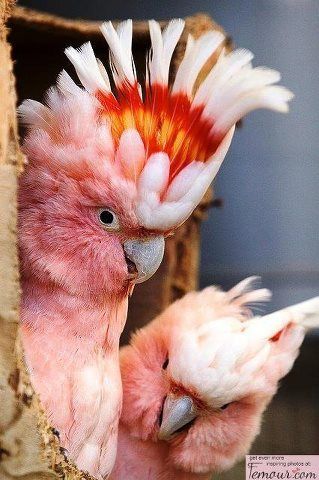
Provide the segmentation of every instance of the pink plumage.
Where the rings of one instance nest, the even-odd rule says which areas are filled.
[[[117,427],[122,395],[118,359],[119,337],[126,319],[127,301],[135,283],[147,280],[157,269],[163,257],[165,236],[176,229],[191,214],[215,176],[228,150],[237,120],[253,109],[262,107],[285,112],[292,93],[282,87],[273,85],[280,77],[278,73],[265,69],[252,69],[251,53],[243,50],[222,56],[196,93],[193,86],[201,69],[224,39],[220,32],[211,32],[196,40],[189,38],[186,51],[172,88],[168,87],[170,60],[184,26],[183,20],[173,20],[162,33],[157,22],[150,21],[151,45],[144,96],[137,82],[132,54],[132,21],[123,22],[115,29],[111,23],[104,24],[101,29],[110,47],[111,66],[116,92],[111,92],[109,76],[88,42],[77,50],[70,47],[66,51],[84,88],[77,86],[64,70],[59,76],[56,85],[47,92],[44,104],[27,99],[19,108],[20,116],[29,129],[22,147],[29,161],[21,178],[19,192],[19,215],[21,274],[23,292],[21,318],[26,360],[34,384],[54,426],[59,430],[62,444],[79,467],[102,479],[111,471],[116,455]]]
[[[289,372],[296,358],[307,328],[319,326],[319,297],[262,317],[253,317],[247,305],[267,300],[271,293],[265,289],[251,290],[252,279],[246,279],[227,293],[211,286],[199,293],[193,292],[176,302],[152,322],[134,335],[130,345],[121,350],[121,368],[123,384],[123,409],[120,423],[118,453],[115,468],[111,476],[112,480],[145,480],[151,478],[155,480],[209,480],[212,473],[228,469],[248,452],[250,446],[259,431],[263,412],[277,390],[279,380]]]
[[[133,199],[130,187],[123,178],[108,169],[105,160],[111,146],[109,137],[86,121],[81,129],[85,142],[54,144],[43,131],[34,131],[25,141],[24,148],[29,158],[29,165],[21,180],[19,199],[21,269],[23,294],[21,315],[23,338],[27,362],[35,386],[54,426],[59,430],[62,444],[81,468],[103,476],[110,471],[115,457],[117,424],[121,400],[121,383],[118,371],[118,342],[126,317],[129,276],[122,243],[130,237],[130,231],[138,232],[138,226],[132,205]],[[114,212],[121,221],[121,231],[105,229],[98,216],[99,208],[105,206]],[[78,128],[76,118],[68,118],[69,126],[65,125],[63,113],[56,126],[56,134],[69,135],[67,128]],[[76,113],[85,119],[85,99],[78,99]],[[108,455],[107,461],[101,461],[101,447]],[[73,103],[70,113],[75,112]]]

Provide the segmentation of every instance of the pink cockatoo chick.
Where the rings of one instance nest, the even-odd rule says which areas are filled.
[[[319,325],[319,297],[262,317],[252,316],[247,305],[269,299],[270,291],[263,289],[251,290],[252,277],[240,283],[227,293],[212,286],[198,293],[190,293],[169,307],[151,323],[134,335],[130,345],[123,348],[120,356],[124,398],[120,427],[117,461],[111,476],[112,480],[173,480],[208,480],[213,472],[228,469],[246,454],[259,431],[263,412],[276,392],[280,379],[286,375],[292,367],[307,329]]]
[[[65,49],[82,85],[78,86],[64,70],[59,76],[56,85],[47,92],[44,104],[27,99],[20,108],[20,116],[29,129],[22,147],[29,160],[20,182],[19,211],[22,296],[22,333],[26,358],[32,381],[54,426],[60,433],[62,444],[79,467],[102,479],[110,472],[116,456],[117,428],[122,395],[118,358],[119,338],[125,322],[128,296],[136,282],[147,280],[158,268],[164,252],[164,237],[185,221],[200,201],[223,161],[231,141],[236,122],[249,111],[262,107],[284,112],[292,95],[286,88],[274,85],[281,77],[276,71],[251,67],[252,54],[244,49],[222,56],[195,93],[194,86],[200,71],[211,55],[222,45],[225,36],[213,30],[196,40],[189,38],[185,54],[172,85],[168,86],[171,58],[184,26],[183,20],[172,20],[162,34],[158,22],[150,21],[151,48],[147,61],[145,86],[138,83],[132,53],[132,21],[128,20],[115,29],[109,21],[100,28],[109,46],[112,77],[111,81],[101,61],[96,58],[89,42],[78,49]]]

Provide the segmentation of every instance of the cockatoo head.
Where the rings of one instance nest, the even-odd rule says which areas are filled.
[[[109,45],[113,92],[104,66],[95,56],[90,42],[76,50],[70,46],[65,52],[74,66],[83,88],[76,85],[65,71],[59,75],[57,85],[46,94],[46,105],[27,99],[20,108],[20,115],[30,129],[23,146],[30,162],[21,180],[20,203],[21,239],[21,247],[34,275],[48,274],[53,281],[65,284],[75,293],[87,288],[94,294],[102,290],[111,294],[127,289],[128,283],[146,280],[155,272],[161,261],[164,249],[164,237],[184,222],[198,204],[218,170],[228,150],[237,120],[251,110],[262,107],[286,112],[291,93],[282,87],[272,85],[280,79],[278,72],[251,67],[252,54],[244,49],[226,55],[221,53],[219,60],[195,93],[194,86],[202,68],[209,58],[223,43],[224,37],[220,32],[212,31],[195,40],[189,37],[184,57],[177,71],[173,85],[168,86],[171,58],[184,27],[183,20],[172,20],[162,34],[159,23],[150,20],[151,49],[147,61],[145,86],[138,85],[132,53],[132,20],[119,24],[116,30],[109,21],[100,28]]]
[[[171,306],[151,324],[136,334],[131,343],[124,351],[121,363],[124,391],[123,421],[133,435],[145,440],[160,440],[168,442],[168,459],[176,468],[197,473],[202,473],[223,470],[230,467],[247,452],[259,429],[263,411],[277,390],[278,381],[287,374],[293,364],[304,336],[305,329],[299,325],[310,312],[315,313],[317,326],[319,322],[319,299],[309,301],[310,307],[292,307],[264,317],[253,317],[245,304],[267,300],[270,292],[264,289],[249,291],[251,279],[246,279],[227,293],[211,287],[199,293],[191,293]]]

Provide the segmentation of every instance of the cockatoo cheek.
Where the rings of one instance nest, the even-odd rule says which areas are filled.
[[[248,452],[249,448],[259,431],[263,411],[265,407],[261,404],[256,403],[236,402],[225,410],[207,415],[199,416],[194,424],[187,434],[180,439],[176,438],[170,445],[169,457],[176,467],[189,471],[200,473],[205,473],[213,471],[222,471],[230,468]]]
[[[160,417],[164,401],[169,391],[169,387],[165,372],[165,366],[167,355],[167,348],[163,339],[161,330],[156,328],[152,335],[145,335],[143,330],[136,333],[133,340],[134,350],[131,346],[123,348],[121,356],[121,371],[123,382],[123,404],[121,420],[129,430],[132,436],[145,440],[150,439],[157,441],[157,436],[159,428]],[[152,329],[151,323],[148,327]],[[143,395],[139,394],[143,391]]]
[[[84,205],[73,196],[67,196],[67,190],[63,190],[63,195],[58,193],[40,202],[35,201],[33,208],[23,211],[19,222],[24,224],[20,231],[20,244],[21,250],[26,253],[21,257],[29,264],[24,266],[42,281],[47,281],[47,277],[67,290],[78,295],[89,294],[116,295],[127,288],[128,270],[120,237],[118,233],[105,231],[99,223],[96,213],[92,214],[92,208]]]

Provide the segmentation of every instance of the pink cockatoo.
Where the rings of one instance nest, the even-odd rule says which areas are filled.
[[[123,347],[120,357],[123,386],[123,408],[120,423],[117,459],[111,480],[209,480],[213,472],[228,469],[246,454],[259,431],[263,412],[276,392],[279,380],[289,372],[296,358],[307,328],[319,326],[319,297],[262,317],[253,317],[246,305],[269,299],[270,291],[263,289],[251,291],[252,278],[245,280],[228,292],[224,292],[214,287],[209,287],[198,293],[191,293],[167,308],[159,317],[134,335],[129,346]]]
[[[101,61],[96,58],[89,42],[78,49],[68,48],[66,54],[74,66],[82,86],[78,86],[64,70],[59,76],[56,85],[47,92],[44,104],[27,99],[20,108],[20,114],[29,131],[22,146],[29,162],[20,181],[19,208],[22,297],[22,334],[26,358],[32,381],[55,428],[60,432],[61,442],[77,465],[102,479],[111,471],[116,456],[117,430],[122,394],[118,361],[119,337],[126,319],[128,296],[136,282],[147,280],[157,270],[163,256],[165,236],[186,220],[199,202],[220,167],[230,144],[236,122],[249,111],[262,107],[285,112],[292,94],[283,87],[273,85],[281,78],[276,71],[251,67],[252,54],[244,49],[222,56],[195,93],[194,85],[202,66],[224,41],[221,32],[208,32],[196,41],[189,37],[184,58],[178,69],[172,87],[168,86],[170,61],[185,24],[182,20],[172,20],[162,34],[158,22],[150,21],[151,50],[148,56],[145,86],[138,85],[132,53],[132,21],[128,20],[115,27],[108,21],[101,29],[109,45],[111,67],[115,92],[111,91],[109,77]]]

